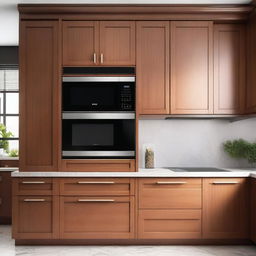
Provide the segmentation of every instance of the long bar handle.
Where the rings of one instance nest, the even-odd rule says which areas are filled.
[[[47,200],[43,199],[24,199],[24,202],[44,202]]]
[[[115,182],[113,181],[79,181],[76,183],[81,184],[115,184]]]
[[[157,181],[156,184],[161,185],[174,185],[185,184],[188,182],[180,181]]]
[[[104,61],[104,56],[102,52],[100,55],[100,61],[102,65]]]
[[[97,56],[95,52],[93,55],[93,61],[95,65],[97,62]]]
[[[116,200],[112,199],[79,199],[76,201],[81,202],[113,202]]]
[[[211,183],[215,185],[222,184],[239,184],[239,182],[237,181],[214,181]]]
[[[22,181],[22,184],[45,184],[45,181]]]

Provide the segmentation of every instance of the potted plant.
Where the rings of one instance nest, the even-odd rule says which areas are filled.
[[[12,133],[13,132],[8,132],[5,125],[1,123],[0,124],[0,155],[3,155],[4,153],[4,151],[8,153],[9,149],[9,141],[6,139],[13,137],[14,137]]]

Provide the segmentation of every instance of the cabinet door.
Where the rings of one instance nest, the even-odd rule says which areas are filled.
[[[58,223],[59,205],[57,196],[14,196],[13,201],[13,238],[18,239],[43,239],[58,238]]]
[[[171,22],[171,73],[170,77],[171,83],[171,114],[213,114],[213,26],[212,22],[190,21],[178,21],[176,22]]]
[[[250,16],[249,22],[247,24],[247,81],[246,102],[246,112],[251,113],[256,113],[256,73],[255,69],[256,63],[256,11],[254,11]]]
[[[135,22],[131,21],[101,21],[100,24],[100,65],[113,65],[117,66],[124,65],[135,65]]]
[[[252,178],[251,183],[251,226],[251,241],[252,239],[255,244],[256,242],[256,179],[254,178]]]
[[[59,99],[60,83],[59,79],[60,75],[58,64],[58,21],[21,21],[20,44],[20,171],[56,171],[57,168],[59,144],[58,140],[60,117],[60,108]]]
[[[243,113],[244,108],[245,76],[245,33],[243,25],[231,24],[214,25],[214,114],[238,114]]]
[[[138,92],[138,106],[139,114],[169,114],[169,22],[155,21],[144,21],[142,22],[137,22],[136,39],[137,44],[136,51],[137,84]]]
[[[98,60],[99,34],[99,22],[91,21],[63,21],[63,66],[88,66],[98,64]]]
[[[248,225],[249,221],[248,214],[248,206],[249,208],[248,199],[249,197],[247,179],[245,178],[205,178],[203,181],[203,237],[213,239],[245,239],[249,237],[248,230]]]
[[[134,238],[134,197],[85,197],[83,196],[75,197],[61,197],[60,206],[60,226],[61,238],[68,239],[107,239],[105,238],[123,239]]]

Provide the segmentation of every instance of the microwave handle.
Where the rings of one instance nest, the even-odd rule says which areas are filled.
[[[73,76],[75,77],[63,77],[62,80],[64,82],[135,82],[135,78],[134,76],[124,77],[104,77],[90,76],[86,77],[80,76],[82,77],[77,77]]]
[[[118,113],[99,113],[95,112],[91,113],[80,112],[82,113],[74,112],[63,112],[62,115],[62,119],[135,119],[135,114],[134,112]]]

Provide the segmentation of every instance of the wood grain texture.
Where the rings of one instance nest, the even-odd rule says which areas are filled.
[[[96,196],[100,195],[101,196],[127,196],[135,194],[135,180],[130,178],[64,178],[60,180],[60,195],[68,195],[73,196],[77,195]]]
[[[256,42],[256,11],[254,11],[251,16],[247,24],[247,77],[246,98],[246,112],[249,113],[256,113],[256,74],[255,70],[256,60],[256,46],[255,48]]]
[[[0,160],[0,167],[19,167],[19,160]]]
[[[247,239],[249,236],[249,231],[248,227],[249,223],[249,199],[249,185],[246,178],[205,178],[203,181],[203,237],[207,239]],[[212,184],[217,181],[226,182],[234,181],[238,183],[232,184]]]
[[[98,159],[80,159],[82,160],[77,159],[71,160],[72,159],[64,160],[64,159],[61,161],[62,165],[61,170],[69,172],[69,171],[78,172],[134,172],[135,170],[135,160],[123,159],[102,159],[104,160]]]
[[[136,40],[137,44],[136,53],[137,82],[138,92],[138,110],[139,114],[169,114],[169,22],[153,21],[146,21],[144,22],[137,22],[137,35]]]
[[[58,168],[58,147],[59,143],[57,134],[59,122],[58,113],[58,100],[59,92],[57,91],[59,78],[58,77],[58,21],[21,21],[20,40],[20,171],[56,171]]]
[[[170,64],[171,71],[170,75],[171,91],[171,114],[213,114],[213,22],[191,21],[178,21],[176,22],[171,22],[171,41],[170,45],[171,49],[171,66]]]
[[[250,210],[251,208],[250,217],[250,222],[251,220],[250,229],[250,237],[253,242],[256,243],[256,180],[253,178],[252,178],[250,183],[251,189],[250,188],[251,197],[251,201],[250,203],[251,205]]]
[[[238,24],[219,24],[214,26],[214,114],[242,114],[244,110],[245,98],[245,83],[246,85],[245,72],[245,29],[244,25]]]
[[[63,21],[63,66],[93,66],[99,63],[99,21]],[[96,54],[96,63],[94,63],[94,54]]]
[[[103,63],[100,63],[100,65],[111,65],[118,66],[127,65],[127,66],[131,65],[135,65],[135,22],[131,21],[100,21],[100,38],[99,42],[100,46],[99,57],[101,53],[103,56]]]
[[[60,238],[69,239],[120,239],[134,238],[134,197],[85,197],[83,196],[75,197],[61,197],[60,202]],[[79,199],[96,200],[115,200],[112,202],[78,202]]]
[[[138,238],[141,239],[197,239],[201,238],[201,210],[139,210]]]
[[[139,181],[139,209],[200,209],[202,204],[201,199],[201,183],[202,183],[200,178],[141,178]],[[175,182],[172,184],[158,184],[158,182],[171,182]],[[179,185],[179,182],[184,183]]]

